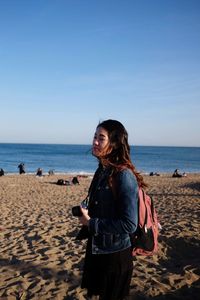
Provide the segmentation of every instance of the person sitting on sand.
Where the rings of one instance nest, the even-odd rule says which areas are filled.
[[[70,181],[62,179],[58,179],[56,184],[59,185],[67,185],[67,186],[71,185]]]
[[[156,172],[154,173],[155,172],[150,172],[149,176],[160,176],[160,174]]]
[[[3,176],[4,175],[4,171],[1,167],[0,172],[0,176]]]
[[[183,175],[179,173],[179,170],[177,169],[176,168],[172,176],[173,177],[182,177]]]
[[[38,168],[36,174],[36,176],[42,176],[42,169],[40,168]]]
[[[73,177],[72,182],[72,184],[77,185],[75,184],[80,184],[78,180],[78,177]]]

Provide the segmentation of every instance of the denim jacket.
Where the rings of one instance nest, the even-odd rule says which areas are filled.
[[[89,199],[88,211],[91,218],[89,222],[89,231],[92,236],[92,254],[103,254],[116,252],[127,248],[131,246],[129,234],[134,232],[136,230],[138,221],[138,187],[136,178],[130,169],[125,169],[119,172],[118,173],[115,178],[115,183],[111,189],[108,181],[109,171],[108,169],[101,174],[97,176],[96,183],[91,190],[91,193]],[[113,188],[115,188],[115,193],[112,192]]]

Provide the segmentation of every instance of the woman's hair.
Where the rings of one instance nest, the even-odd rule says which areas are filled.
[[[101,127],[105,129],[107,131],[109,139],[109,146],[105,154],[101,153],[103,154],[98,158],[103,165],[112,167],[114,171],[114,173],[119,171],[125,168],[130,168],[136,177],[139,186],[141,187],[145,187],[147,186],[139,172],[137,172],[135,167],[131,161],[130,152],[130,147],[128,141],[128,134],[124,126],[120,122],[116,120],[109,119],[98,124],[97,128]]]

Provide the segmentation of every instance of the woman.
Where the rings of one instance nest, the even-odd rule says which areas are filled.
[[[136,230],[138,221],[137,217],[138,213],[137,201],[138,197],[138,186],[145,186],[143,179],[135,169],[130,158],[130,148],[128,142],[128,135],[126,130],[120,122],[115,120],[106,120],[99,124],[94,135],[92,153],[99,161],[99,166],[95,174],[89,190],[89,200],[87,209],[81,207],[82,215],[79,219],[84,226],[88,226],[89,236],[87,244],[82,283],[81,287],[87,289],[89,298],[95,295],[99,295],[99,299],[106,300],[118,300],[122,299],[128,295],[133,268],[132,260],[130,234]]]

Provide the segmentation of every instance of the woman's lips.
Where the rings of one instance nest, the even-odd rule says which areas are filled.
[[[98,151],[99,150],[98,147],[93,147],[93,148],[94,151]]]
[[[98,147],[93,147],[93,153],[99,153],[100,151]]]

